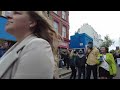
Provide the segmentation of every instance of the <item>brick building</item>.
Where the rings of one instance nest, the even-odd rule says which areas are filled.
[[[62,40],[60,40],[59,47],[61,48],[65,48],[65,49],[69,48],[69,41],[70,43],[69,38],[69,11],[43,11],[39,13],[45,16],[51,20],[50,24],[51,23],[53,25],[54,29],[57,33],[59,35],[62,37]]]
[[[63,39],[60,44],[59,47],[64,48],[69,48],[69,11],[50,11],[49,14],[51,16],[48,16],[52,19],[54,28],[57,33],[61,35]]]

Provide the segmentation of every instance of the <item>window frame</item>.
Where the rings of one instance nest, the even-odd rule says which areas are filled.
[[[59,22],[58,22],[54,20],[53,23],[54,29],[57,34],[59,31]],[[57,31],[55,27],[55,26],[55,22],[57,26]]]
[[[66,11],[63,11],[62,12],[62,19],[67,20],[67,18]],[[63,13],[64,12],[64,15]]]
[[[62,28],[62,36],[63,38],[67,38],[67,27],[63,25]],[[63,28],[64,28],[64,29],[63,30]]]

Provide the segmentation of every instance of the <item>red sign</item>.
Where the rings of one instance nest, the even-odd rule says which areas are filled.
[[[61,41],[59,45],[59,47],[65,48],[69,48],[68,43],[66,42]]]

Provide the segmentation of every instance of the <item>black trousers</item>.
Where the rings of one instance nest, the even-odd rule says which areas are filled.
[[[66,59],[62,60],[64,61],[64,66],[66,66],[67,62],[67,60]]]
[[[72,71],[72,75],[71,73],[70,79],[73,79],[71,78],[76,79],[76,74],[77,70],[76,70],[75,66],[70,66],[70,67]]]
[[[97,65],[87,65],[87,69],[86,67],[87,72],[86,75],[87,73],[86,78],[86,79],[90,79],[91,75],[91,71],[93,74],[94,79],[98,79],[97,72]]]
[[[68,70],[70,66],[70,60],[68,59],[66,60],[67,68]]]
[[[85,79],[85,66],[81,67],[78,67],[78,79],[81,79],[81,74],[83,74],[83,79]]]

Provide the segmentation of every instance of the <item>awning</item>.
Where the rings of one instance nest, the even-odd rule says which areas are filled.
[[[5,31],[5,26],[7,22],[7,19],[5,18],[6,17],[0,16],[0,39],[14,41],[16,41],[16,38]]]

